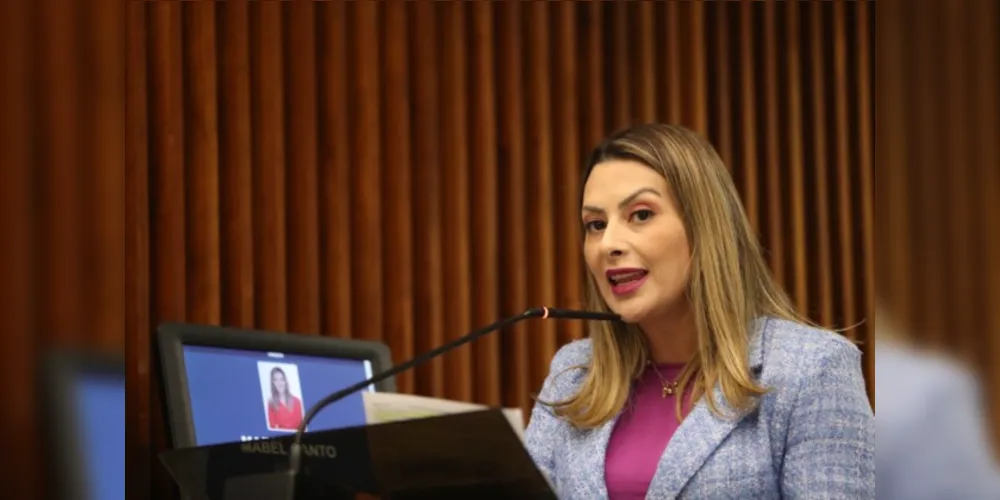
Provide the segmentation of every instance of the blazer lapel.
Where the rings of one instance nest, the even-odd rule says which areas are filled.
[[[711,394],[717,407],[726,418],[720,417],[711,412],[704,397],[696,403],[691,412],[681,424],[669,442],[661,458],[648,491],[647,500],[670,500],[675,499],[708,458],[735,428],[746,415],[736,413],[726,402],[720,387],[716,386]],[[751,330],[753,334],[748,352],[751,371],[758,375],[763,362],[763,345],[766,320],[757,320]]]
[[[593,432],[590,458],[587,465],[580,468],[580,473],[584,475],[580,480],[588,482],[591,486],[585,489],[591,492],[588,497],[592,494],[592,498],[608,498],[605,470],[606,464],[607,449],[612,432],[620,415],[607,422]]]
[[[703,398],[698,402],[670,440],[661,458],[649,489],[648,499],[663,500],[676,498],[688,482],[697,472],[712,453],[732,431],[738,425],[740,418],[720,418],[711,412]],[[719,409],[729,416],[732,411],[722,397],[721,391],[716,389],[714,396]]]

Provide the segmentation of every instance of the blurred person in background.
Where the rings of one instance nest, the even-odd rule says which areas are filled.
[[[875,435],[873,412],[866,393],[858,347],[840,335],[813,327],[800,317],[771,276],[726,167],[708,141],[683,127],[656,124],[634,127],[609,137],[593,151],[583,178],[582,213],[588,308],[619,313],[622,322],[592,324],[589,338],[570,343],[557,351],[526,431],[526,445],[535,462],[554,485],[560,498],[588,499],[697,498],[798,498],[875,499]]]
[[[965,368],[942,354],[913,346],[885,307],[881,306],[876,309],[876,356],[875,381],[879,407],[876,419],[878,438],[876,450],[877,498],[882,500],[1000,499],[1000,476],[991,447],[977,382]]]

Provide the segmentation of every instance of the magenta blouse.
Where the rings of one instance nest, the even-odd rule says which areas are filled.
[[[650,365],[635,383],[631,398],[615,424],[606,452],[605,480],[610,500],[621,500],[644,499],[663,452],[679,425],[676,413],[676,394],[663,398],[663,383]],[[669,382],[677,379],[683,369],[683,364],[658,364],[657,369],[664,380]],[[689,401],[684,412],[690,409]]]

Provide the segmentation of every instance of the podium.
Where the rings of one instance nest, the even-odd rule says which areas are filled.
[[[302,459],[298,477],[293,477],[287,470],[289,449],[294,440],[292,435],[256,441],[230,443],[165,451],[159,456],[178,485],[184,497],[191,500],[230,500],[250,498],[257,500],[347,500],[365,494],[387,500],[455,498],[543,500],[556,500],[557,496],[536,466],[507,419],[500,410],[485,410],[380,424],[306,433],[302,439]]]

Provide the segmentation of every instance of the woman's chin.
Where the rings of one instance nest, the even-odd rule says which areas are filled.
[[[637,304],[610,304],[610,309],[621,318],[621,321],[631,324],[637,324],[642,322],[647,316],[648,311]]]

